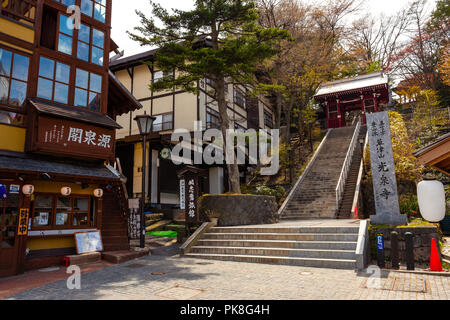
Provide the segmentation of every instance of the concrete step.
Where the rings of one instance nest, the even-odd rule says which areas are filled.
[[[309,249],[350,250],[356,250],[357,242],[333,241],[305,241],[283,240],[236,240],[214,239],[202,239],[197,242],[197,246],[208,246],[231,247],[274,247],[281,248],[304,249]]]
[[[303,233],[304,234],[296,233],[204,233],[204,239],[225,239],[232,240],[236,239],[263,240],[286,240],[309,241],[357,241],[358,237],[358,234],[325,234]]]
[[[350,260],[355,259],[355,251],[351,250],[343,250],[303,249],[294,249],[280,248],[266,247],[268,248],[260,247],[227,247],[205,246],[195,246],[191,248],[191,253],[214,254],[239,255],[268,256],[296,257],[301,258],[330,259],[341,259]]]
[[[310,234],[311,233],[316,234],[323,233],[327,234],[331,233],[336,234],[349,233],[358,234],[359,230],[359,227],[313,227],[315,226],[307,227],[267,227],[263,226],[259,227],[253,227],[243,226],[241,227],[214,227],[209,229],[208,233],[278,233]]]
[[[252,263],[260,263],[284,265],[290,265],[310,267],[342,269],[352,270],[356,268],[356,260],[332,259],[325,259],[303,258],[290,257],[268,256],[246,255],[231,255],[211,254],[189,253],[184,256],[186,257],[204,259],[209,259],[225,261],[247,262]]]

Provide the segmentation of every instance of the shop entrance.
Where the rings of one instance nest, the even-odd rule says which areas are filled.
[[[22,255],[24,255],[23,248],[23,242],[24,236],[20,237],[17,235],[19,219],[19,209],[22,205],[19,192],[20,185],[0,185],[0,189],[7,192],[7,199],[1,198],[0,203],[0,277],[10,276],[18,274],[21,271],[19,267],[23,259]],[[1,191],[0,195],[4,195]]]

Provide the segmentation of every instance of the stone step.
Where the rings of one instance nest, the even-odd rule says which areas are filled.
[[[304,241],[282,240],[233,240],[211,239],[202,239],[197,242],[197,246],[208,246],[231,247],[274,247],[281,248],[304,249],[318,249],[341,250],[356,250],[357,242],[331,241]]]
[[[272,256],[238,255],[205,254],[195,253],[189,253],[184,256],[186,257],[204,259],[209,259],[225,261],[247,262],[252,263],[260,263],[284,265],[291,265],[309,267],[326,268],[343,269],[352,270],[356,268],[356,260],[332,259],[324,259],[304,258],[286,257]]]
[[[355,251],[351,250],[343,250],[303,249],[272,248],[270,247],[266,248],[262,247],[227,247],[205,246],[195,246],[191,248],[191,253],[216,254],[237,255],[272,256],[294,257],[303,258],[328,259],[341,259],[350,260],[355,259]]]
[[[270,240],[287,240],[310,241],[357,241],[358,238],[358,234],[325,234],[303,233],[304,234],[296,233],[204,233],[204,239],[225,239],[232,240],[237,239]]]
[[[340,234],[349,233],[358,234],[359,230],[359,227],[324,227],[326,226],[318,227],[313,226],[309,227],[264,227],[266,226],[256,227],[243,226],[241,227],[214,227],[209,229],[208,233],[275,233],[277,234],[282,233],[305,234],[324,234]]]

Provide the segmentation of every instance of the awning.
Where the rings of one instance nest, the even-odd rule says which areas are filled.
[[[108,100],[108,114],[113,115],[114,117],[134,111],[143,108],[142,104],[138,101],[136,99],[129,91],[117,78],[110,70],[109,72],[109,77]]]
[[[36,110],[40,113],[77,121],[83,122],[100,126],[112,129],[121,129],[122,127],[113,120],[113,119],[106,115],[97,112],[93,112],[79,108],[66,106],[62,106],[52,103],[41,100],[37,98],[32,98],[28,101],[36,108]]]
[[[412,154],[418,159],[420,164],[429,166],[434,168],[450,176],[450,133],[442,136],[430,144]]]
[[[50,175],[66,176],[76,178],[76,177],[88,179],[89,178],[95,180],[118,180],[126,178],[112,167],[101,164],[93,164],[83,163],[83,165],[66,162],[55,161],[7,156],[0,155],[0,171],[9,171],[21,174],[39,174],[46,173]]]

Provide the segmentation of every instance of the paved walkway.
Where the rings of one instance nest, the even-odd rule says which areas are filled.
[[[364,300],[397,299],[429,300],[434,299],[448,300],[450,296],[450,277],[388,272],[382,272],[379,284],[367,273],[358,274],[353,271],[311,268],[202,260],[189,258],[149,256],[120,265],[109,266],[99,270],[83,274],[81,278],[81,290],[67,290],[66,281],[59,281],[7,297],[11,299],[29,299],[36,300],[59,299],[76,300],[83,299],[106,299],[157,300],[161,299],[176,300],[208,300],[212,299],[223,300],[290,300],[305,299],[310,300],[333,299],[360,299]]]

